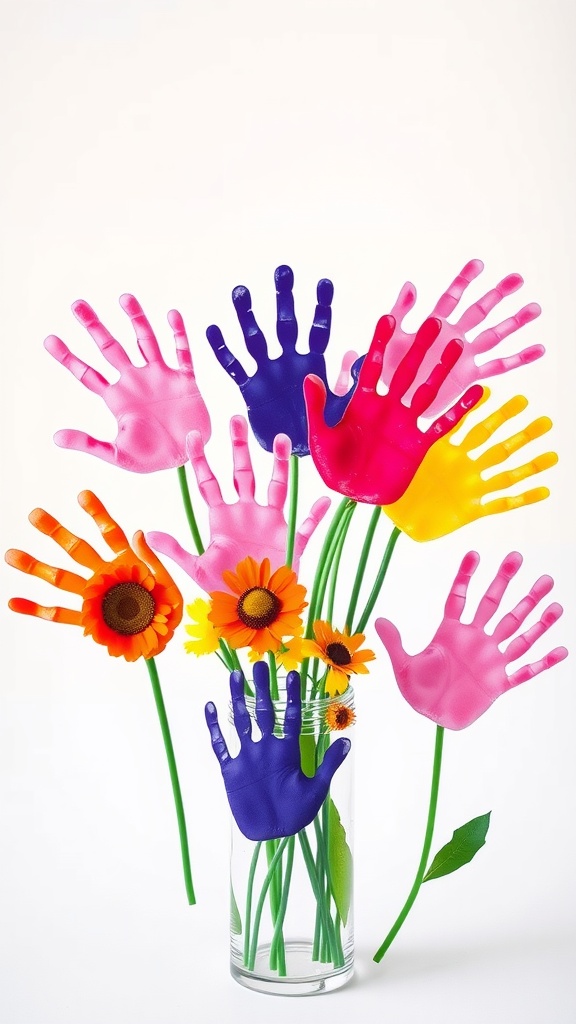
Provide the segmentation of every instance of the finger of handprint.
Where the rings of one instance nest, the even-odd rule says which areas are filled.
[[[260,366],[268,357],[266,340],[256,321],[252,308],[252,302],[249,290],[243,286],[237,286],[232,293],[232,299],[243,335],[248,352]]]
[[[5,561],[11,566],[27,574],[35,576],[62,590],[79,595],[83,593],[86,586],[86,579],[72,572],[48,565],[36,559],[29,554],[18,549],[9,549],[5,554]]]
[[[104,559],[86,542],[69,531],[52,516],[40,508],[35,508],[28,517],[32,525],[42,533],[50,537],[62,548],[68,553],[73,560],[82,565],[95,571],[101,568]]]
[[[568,650],[564,647],[557,647],[540,660],[520,668],[508,677],[508,688],[514,687],[530,679],[564,660],[568,655]]]
[[[497,498],[484,504],[479,506],[480,511],[478,517],[496,514],[525,506],[545,499],[550,496],[550,492],[548,488],[544,487],[538,487],[518,495]]]
[[[470,342],[470,349],[474,355],[481,354],[493,348],[508,336],[535,319],[541,314],[541,307],[536,303],[531,303],[524,307],[515,315],[490,328],[483,331]]]
[[[82,617],[80,612],[56,606],[54,607],[48,607],[40,605],[27,599],[19,598],[13,598],[8,601],[9,608],[13,611],[23,614],[34,616],[45,620],[74,625],[78,626],[82,624]]]
[[[286,434],[279,434],[274,437],[273,448],[274,459],[272,475],[269,486],[267,496],[269,506],[283,513],[287,494],[288,484],[289,465],[292,449],[291,439]]]
[[[470,453],[488,441],[492,436],[502,425],[525,409],[529,402],[524,396],[518,395],[508,401],[501,407],[472,428],[470,432],[461,441],[460,446],[463,452]],[[484,388],[485,394],[490,394],[488,389]]]
[[[178,623],[182,616],[183,601],[174,581],[163,564],[149,545],[142,530],[139,530],[134,533],[132,540],[132,547],[138,558],[150,568],[160,585],[168,589],[173,588],[173,592],[180,609],[180,617]]]
[[[127,293],[120,296],[120,306],[129,317],[135,333],[139,350],[146,362],[159,363],[164,363],[160,348],[150,323],[137,299],[132,295]]]
[[[61,339],[54,335],[50,335],[44,341],[44,348],[78,380],[88,389],[101,397],[109,385],[108,381],[98,372],[73,354]]]
[[[78,300],[72,304],[72,311],[76,318],[88,332],[97,345],[99,349],[108,362],[121,372],[133,365],[123,348],[102,323],[90,305],[85,300]]]
[[[521,567],[524,557],[518,552],[512,551],[506,556],[500,566],[496,575],[478,604],[477,610],[471,624],[482,629],[493,616],[498,608],[509,584]]]
[[[474,461],[480,472],[490,468],[503,462],[513,454],[534,440],[542,436],[550,430],[553,424],[550,418],[546,416],[542,416],[530,423],[527,427],[487,450]]]
[[[268,665],[263,661],[257,661],[253,667],[253,676],[255,688],[255,715],[258,726],[263,737],[272,735],[274,730],[275,720],[275,715],[270,692],[270,679]]]
[[[221,766],[230,759],[230,755],[219,725],[216,707],[212,702],[208,702],[205,707],[205,716],[210,735],[213,750]]]
[[[468,262],[442,295],[440,297],[430,315],[433,317],[439,317],[445,319],[450,315],[458,304],[468,286],[484,270],[484,265],[481,260],[474,259]]]
[[[296,534],[294,548],[294,555],[295,561],[299,560],[303,553],[312,535],[330,507],[331,502],[328,497],[324,497],[317,500],[313,505],[307,518],[302,524]]]
[[[523,284],[523,278],[518,274],[511,274],[502,279],[499,283],[463,312],[456,325],[461,334],[465,334],[485,320],[488,315],[504,298],[518,290]]]
[[[198,556],[192,554],[182,547],[176,539],[169,534],[158,531],[151,531],[146,533],[146,539],[149,545],[161,554],[167,556],[178,565],[193,579],[195,579],[195,567],[198,560]]]
[[[538,622],[531,627],[524,633],[514,639],[506,648],[503,653],[509,663],[513,662],[524,655],[544,633],[559,620],[563,613],[563,607],[558,603],[552,603],[545,611]]]
[[[417,294],[415,286],[410,282],[405,282],[401,289],[395,302],[389,314],[394,317],[397,325],[401,326],[404,318],[408,312],[412,310],[416,302]]]
[[[186,448],[188,457],[196,478],[201,495],[210,509],[223,504],[223,498],[219,484],[206,459],[202,436],[199,431],[193,430],[186,435]]]
[[[527,348],[516,354],[501,358],[492,360],[477,367],[479,375],[482,379],[503,374],[519,367],[529,364],[542,357],[546,351],[543,345],[536,345]]]
[[[552,577],[545,575],[538,579],[527,595],[508,613],[502,619],[496,626],[492,634],[495,641],[498,644],[512,636],[522,624],[527,617],[547,594],[552,590],[554,583]]]
[[[206,336],[212,350],[221,366],[240,388],[244,387],[250,378],[239,361],[228,348],[225,342],[220,328],[215,325],[210,325],[206,331]]]
[[[414,381],[423,361],[424,357],[440,333],[441,327],[441,321],[436,318],[428,318],[420,327],[410,347],[394,372],[389,387],[389,395],[399,399],[405,394]],[[362,380],[362,371],[359,379]]]
[[[462,353],[463,347],[459,341],[453,339],[444,349],[440,362],[434,367],[426,381],[416,389],[410,404],[411,409],[417,417],[423,414],[436,398],[441,387]]]
[[[53,439],[56,445],[64,449],[74,450],[97,457],[106,462],[114,465],[118,464],[118,452],[116,444],[98,440],[84,432],[72,429],[64,429],[56,432]]]
[[[286,689],[287,701],[283,727],[284,735],[285,739],[294,745],[299,743],[299,739],[302,725],[301,704],[300,677],[299,673],[295,671],[290,671],[287,676],[286,683]]]
[[[378,320],[370,346],[362,364],[359,374],[357,392],[375,391],[381,375],[384,353],[395,329],[395,319],[389,315],[385,315]]]
[[[475,551],[469,551],[464,557],[455,578],[445,604],[444,613],[445,618],[460,620],[465,605],[467,593],[470,581],[480,561],[480,555]]]
[[[325,753],[321,764],[318,768],[314,777],[314,782],[319,785],[324,789],[328,788],[335,773],[347,756],[351,748],[351,742],[346,736],[337,740],[329,746]]]
[[[436,420],[432,424],[424,434],[428,447],[454,429],[465,417],[469,411],[479,403],[483,393],[483,388],[479,385],[474,385],[468,389],[460,400]]]
[[[483,481],[483,493],[486,494],[509,488],[518,482],[554,466],[558,461],[558,457],[556,453],[552,452],[547,452],[538,456],[530,462],[514,469],[497,474],[487,480]]]
[[[251,738],[251,721],[249,713],[246,707],[244,683],[244,673],[240,670],[234,670],[230,675],[230,689],[234,723],[241,743],[245,740]]]
[[[352,365],[358,357],[358,353],[353,350],[348,350],[343,356],[340,370],[336,381],[333,388],[333,393],[338,396],[346,395],[350,387],[350,377]]]
[[[230,422],[230,435],[232,444],[233,464],[233,476],[234,486],[241,500],[248,500],[254,497],[255,491],[255,479],[248,444],[248,425],[243,416],[233,416]]]
[[[296,344],[298,332],[298,327],[294,310],[293,286],[294,282],[293,272],[290,267],[283,265],[275,269],[274,277],[276,288],[277,320],[276,326],[278,339],[283,350],[293,350]]]
[[[318,282],[317,291],[317,302],[313,321],[309,336],[309,348],[311,352],[321,354],[325,352],[330,339],[331,321],[331,303],[333,298],[334,288],[333,283],[328,279],[323,279]]]
[[[91,490],[84,490],[78,496],[78,503],[92,518],[98,527],[105,541],[114,553],[119,554],[129,550],[130,545],[127,537],[120,527],[112,518],[101,501]]]
[[[309,436],[319,439],[327,435],[328,431],[336,428],[328,428],[325,423],[324,412],[326,404],[326,390],[321,379],[314,375],[309,375],[305,378],[303,387],[309,430]]]
[[[175,342],[178,366],[193,377],[194,371],[192,358],[189,341],[183,319],[179,311],[173,309],[168,312],[167,316],[168,322],[173,332]]]

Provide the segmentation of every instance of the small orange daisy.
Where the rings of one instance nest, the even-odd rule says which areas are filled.
[[[81,611],[58,607],[45,607],[23,598],[14,598],[8,603],[12,610],[52,621],[82,626],[85,634],[108,649],[109,654],[115,657],[122,656],[128,661],[154,657],[164,649],[182,618],[183,600],[177,587],[165,568],[147,544],[141,531],[135,535],[132,549],[125,535],[97,497],[91,491],[83,491],[78,498],[80,504],[96,523],[116,557],[110,561],[103,559],[88,543],[74,535],[43,509],[35,509],[28,518],[37,529],[54,540],[79,564],[93,571],[89,580],[73,572],[44,564],[23,551],[12,549],[5,554],[6,561],[15,568],[51,583],[59,589],[82,597]]]
[[[344,730],[353,725],[356,719],[356,715],[353,709],[342,703],[334,703],[327,708],[325,715],[326,724],[330,730],[339,731]]]
[[[226,571],[222,574],[224,582],[232,593],[218,591],[210,593],[212,608],[208,616],[221,637],[234,649],[248,647],[261,655],[269,651],[275,653],[279,651],[285,637],[299,636],[303,628],[301,613],[306,606],[304,586],[298,583],[296,574],[285,565],[270,573],[270,562],[267,557],[259,564],[249,555],[239,563],[234,572]]]
[[[326,693],[332,697],[344,693],[349,683],[349,675],[354,674],[367,674],[368,670],[365,663],[375,659],[375,654],[370,650],[359,650],[365,639],[365,634],[349,635],[334,629],[328,621],[318,620],[313,625],[314,639],[303,639],[301,646],[302,657],[319,658],[329,666],[325,686]]]

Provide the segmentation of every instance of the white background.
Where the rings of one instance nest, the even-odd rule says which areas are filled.
[[[328,361],[332,379],[346,348],[366,350],[376,318],[390,308],[403,280],[418,285],[417,325],[468,258],[482,257],[487,269],[469,291],[474,300],[511,270],[523,273],[526,287],[500,307],[504,317],[531,300],[542,303],[543,317],[503,344],[502,353],[542,341],[547,357],[494,384],[496,399],[525,392],[532,416],[551,414],[556,427],[533,451],[558,450],[562,462],[541,478],[553,491],[547,502],[477,523],[441,541],[421,546],[401,537],[378,610],[396,620],[411,652],[428,642],[462,553],[475,547],[483,558],[471,591],[472,606],[508,550],[521,549],[525,567],[510,589],[509,605],[547,571],[567,614],[536,652],[574,643],[574,257],[574,8],[570,0],[488,0],[484,3],[368,0],[245,0],[22,1],[3,5],[3,224],[2,541],[57,563],[61,555],[27,523],[26,514],[39,504],[94,542],[91,524],[74,499],[82,488],[94,489],[126,530],[165,529],[188,541],[175,472],[139,477],[52,445],[55,429],[73,426],[113,440],[115,424],[100,400],[79,386],[41,347],[52,331],[103,372],[105,364],[68,309],[76,297],[88,300],[134,356],[132,333],[116,299],[125,290],[138,295],[172,360],[167,309],[180,308],[191,336],[197,375],[214,420],[209,458],[231,495],[228,416],[244,410],[241,398],[210,352],[203,331],[217,321],[238,356],[244,351],[229,295],[234,284],[249,284],[261,327],[273,339],[275,265],[288,262],[295,270],[297,314],[305,340],[320,276],[335,280],[334,328]],[[357,686],[356,978],[334,996],[295,1002],[247,993],[228,977],[228,813],[203,721],[205,699],[226,704],[226,680],[219,662],[185,657],[178,635],[159,663],[187,805],[198,906],[186,907],[167,771],[145,666],[116,663],[77,631],[2,612],[3,662],[0,756],[2,809],[0,1016],[2,1024],[174,1024],[231,1020],[364,1021],[523,1024],[574,1021],[574,658],[504,697],[468,731],[447,735],[435,850],[468,818],[493,810],[488,842],[472,865],[424,888],[408,921],[381,966],[371,960],[411,885],[424,828],[434,729],[403,702],[373,628],[369,628],[378,666]],[[5,567],[1,603],[16,593],[52,604],[49,587]],[[309,459],[303,467],[303,507],[324,491]],[[263,495],[271,460],[252,444]],[[302,564],[302,580],[309,584],[317,546]],[[188,600],[197,593],[176,569]]]

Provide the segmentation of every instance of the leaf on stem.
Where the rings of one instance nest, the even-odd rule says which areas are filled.
[[[230,889],[230,929],[232,934],[238,935],[242,934],[242,925],[239,911],[232,886],[231,884]]]
[[[423,882],[438,878],[457,870],[471,860],[485,843],[490,821],[491,811],[473,819],[454,831],[452,838],[435,856],[429,869],[424,877]]]
[[[346,840],[346,833],[341,821],[339,813],[332,799],[328,797],[328,858],[331,890],[336,907],[344,925],[346,925],[350,906],[352,891],[352,855]]]

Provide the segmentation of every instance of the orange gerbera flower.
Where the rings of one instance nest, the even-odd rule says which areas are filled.
[[[235,572],[226,571],[222,574],[224,582],[232,593],[218,591],[210,593],[212,609],[208,616],[220,635],[235,649],[248,647],[262,655],[270,650],[275,653],[280,649],[284,637],[298,636],[303,628],[300,614],[306,606],[304,586],[298,584],[296,574],[285,565],[270,573],[270,561],[267,557],[259,564],[249,555],[237,565]]]
[[[34,510],[29,517],[32,524],[41,532],[53,538],[77,563],[92,570],[92,576],[87,580],[73,572],[46,565],[23,551],[12,549],[6,553],[6,562],[22,571],[45,580],[62,590],[82,597],[81,611],[58,607],[46,607],[22,598],[14,598],[8,603],[12,610],[53,621],[82,626],[85,634],[106,647],[112,656],[122,656],[128,661],[153,657],[164,649],[182,618],[183,601],[179,591],[169,574],[145,540],[142,531],[135,534],[132,549],[125,535],[96,496],[91,491],[83,491],[78,497],[79,504],[92,517],[116,557],[107,562],[87,543],[71,533],[54,518],[41,509]]]
[[[370,650],[358,650],[365,639],[364,634],[349,635],[334,629],[327,621],[317,620],[314,624],[314,640],[306,639],[302,640],[301,649],[303,657],[318,658],[330,666],[324,686],[327,694],[332,697],[344,693],[349,683],[349,675],[354,674],[368,674],[365,663],[375,659],[375,654]]]

